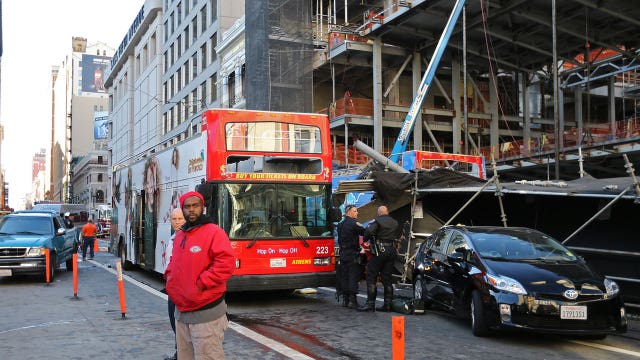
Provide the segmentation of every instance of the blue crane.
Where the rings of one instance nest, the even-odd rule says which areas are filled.
[[[441,58],[445,50],[459,16],[467,0],[457,0],[443,32],[433,54],[432,58],[422,79],[416,95],[410,107],[390,155],[389,160],[397,164],[401,155],[406,149],[409,137],[413,129],[416,119],[421,113],[421,108],[430,88],[431,83],[434,77]]]

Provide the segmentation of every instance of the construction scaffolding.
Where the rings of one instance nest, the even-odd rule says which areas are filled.
[[[311,18],[311,0],[268,0],[264,1],[245,1],[246,11],[245,33],[252,35],[246,37],[246,52],[247,80],[250,91],[247,91],[247,109],[296,112],[312,112],[313,88],[313,32]]]

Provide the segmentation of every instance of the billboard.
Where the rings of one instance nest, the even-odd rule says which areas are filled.
[[[106,71],[110,63],[110,57],[86,54],[82,54],[82,59],[81,63],[82,69],[82,91],[86,92],[105,93],[104,81],[106,75]]]
[[[109,115],[108,111],[94,111],[94,139],[97,140],[108,139],[108,125]]]

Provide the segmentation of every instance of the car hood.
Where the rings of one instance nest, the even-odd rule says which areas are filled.
[[[516,280],[530,292],[549,293],[560,293],[568,289],[576,289],[580,290],[584,293],[593,292],[595,293],[607,291],[604,288],[604,277],[593,270],[585,263],[581,261],[565,262],[523,261],[524,262],[506,261],[488,260],[487,265],[495,274],[509,277]]]
[[[0,235],[0,247],[28,247],[41,246],[45,245],[47,241],[52,237],[44,235],[24,235]]]

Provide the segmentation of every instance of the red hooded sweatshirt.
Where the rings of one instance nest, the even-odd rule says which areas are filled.
[[[221,228],[205,220],[205,223],[181,230],[175,235],[171,259],[164,275],[166,282],[166,290],[168,295],[180,312],[184,312],[197,310],[221,298],[226,290],[226,283],[235,270],[235,258],[227,235]]]

